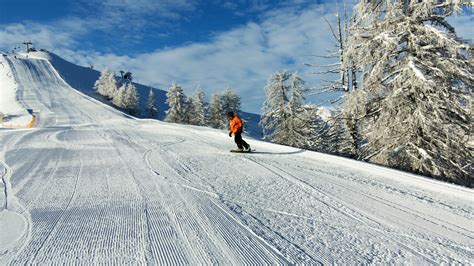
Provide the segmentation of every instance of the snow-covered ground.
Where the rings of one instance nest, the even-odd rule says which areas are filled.
[[[30,122],[32,118],[31,114],[19,103],[17,101],[15,96],[16,96],[17,85],[14,78],[7,61],[4,55],[0,55],[0,123],[0,127],[20,127],[24,126]]]
[[[408,264],[471,263],[474,256],[473,190],[361,162],[253,140],[248,141],[257,152],[249,154],[228,153],[235,145],[225,132],[212,129],[133,119],[73,89],[62,80],[49,61],[38,59],[15,59],[8,55],[7,59],[18,86],[18,101],[23,107],[39,110],[37,124],[33,129],[0,130],[0,174],[3,178],[0,187],[0,264],[90,264],[94,263],[133,264],[274,264],[278,263],[335,264]]]

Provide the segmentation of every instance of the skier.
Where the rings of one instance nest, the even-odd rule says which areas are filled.
[[[234,138],[236,145],[237,143],[238,148],[237,150],[233,150],[231,151],[240,152],[250,152],[251,150],[250,145],[245,142],[242,138],[243,123],[241,119],[231,111],[232,112],[228,112],[229,124],[230,124],[229,133],[229,137],[232,137],[232,134],[234,134]]]

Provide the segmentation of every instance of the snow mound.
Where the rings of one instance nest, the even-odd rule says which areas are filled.
[[[6,210],[0,211],[0,254],[7,252],[11,247],[25,235],[27,228],[27,222],[25,218],[17,213]]]
[[[43,51],[31,51],[27,53],[17,53],[21,56],[25,58],[42,59],[48,60],[51,61],[52,59],[51,55],[49,52]]]
[[[0,58],[0,123],[0,127],[16,127],[26,125],[31,121],[32,117],[25,108],[24,108],[16,101],[16,97],[17,85],[14,78],[9,65],[3,54]]]

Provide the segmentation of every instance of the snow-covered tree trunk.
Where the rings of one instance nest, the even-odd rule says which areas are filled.
[[[184,123],[184,108],[186,97],[183,92],[182,87],[177,84],[174,81],[166,94],[167,98],[166,102],[169,106],[169,108],[166,112],[165,122],[178,123]]]
[[[350,69],[350,58],[345,56],[345,52],[348,46],[349,36],[347,12],[345,11],[342,19],[338,10],[335,14],[336,19],[335,26],[325,18],[327,24],[334,40],[334,51],[331,51],[329,55],[315,56],[322,59],[333,59],[334,62],[327,64],[306,64],[307,66],[315,68],[317,70],[312,74],[327,76],[332,79],[335,75],[339,75],[339,79],[327,82],[326,82],[319,88],[316,89],[319,91],[339,91],[348,92],[356,87],[350,87],[354,85],[357,78],[356,75],[357,74],[356,69]]]
[[[447,22],[446,17],[460,10],[461,6],[469,1],[399,1],[391,0],[365,1],[358,3],[356,16],[357,20],[352,29],[353,33],[347,56],[351,57],[359,69],[364,69],[363,87],[349,96],[353,104],[346,106],[346,112],[352,114],[352,118],[361,120],[366,143],[361,150],[365,158],[370,161],[440,178],[473,187],[471,163],[474,148],[468,144],[472,122],[471,110],[474,82],[472,62],[472,47],[457,38],[453,27]]]
[[[341,17],[339,13],[339,11],[336,16],[337,18],[337,34],[338,35],[334,36],[337,42],[339,47],[339,51],[340,69],[339,68],[340,76],[340,81],[342,89],[346,92],[349,91],[348,85],[347,74],[347,69],[345,68],[344,59],[344,53],[346,41],[347,36],[343,36],[343,31],[344,33],[343,27],[341,21]],[[333,34],[335,34],[334,31]]]
[[[149,94],[148,96],[146,108],[149,116],[151,118],[157,118],[158,110],[157,106],[156,105],[156,100],[155,95],[153,91],[154,90],[150,88]]]

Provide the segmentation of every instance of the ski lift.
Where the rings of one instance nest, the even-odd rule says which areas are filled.
[[[133,77],[132,79],[132,74],[131,72],[127,72],[123,75],[123,79],[127,80],[132,81]]]

